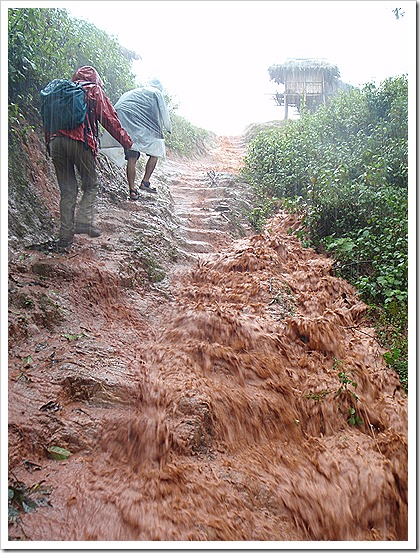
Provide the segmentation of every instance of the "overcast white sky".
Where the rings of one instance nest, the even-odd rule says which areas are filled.
[[[268,78],[269,65],[283,63],[288,58],[323,58],[339,67],[342,80],[357,86],[368,82],[406,73],[415,76],[415,1],[305,1],[205,0],[114,1],[10,2],[13,7],[63,7],[77,18],[84,18],[118,39],[121,45],[138,53],[143,59],[132,66],[141,83],[153,76],[159,78],[168,92],[180,105],[178,112],[195,124],[220,134],[240,134],[247,124],[283,118],[283,112],[271,97],[280,87]],[[405,15],[398,20],[391,10],[401,8]]]
[[[55,7],[61,4],[75,16],[85,18],[118,39],[123,46],[135,51],[142,57],[142,61],[134,63],[133,68],[141,81],[155,75],[167,90],[181,104],[178,112],[195,124],[220,134],[240,134],[247,124],[283,118],[283,113],[270,96],[280,88],[269,79],[268,70],[270,65],[282,63],[288,58],[324,58],[329,62],[338,65],[342,80],[357,86],[364,83],[406,73],[413,73],[415,66],[415,1],[325,1],[219,1],[183,1],[144,1],[123,2],[54,2]],[[403,8],[404,16],[397,20],[392,11],[397,7]]]

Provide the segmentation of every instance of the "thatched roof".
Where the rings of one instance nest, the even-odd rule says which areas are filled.
[[[296,59],[287,59],[285,63],[270,66],[268,70],[269,71],[270,79],[275,81],[278,84],[285,83],[287,74],[299,72],[308,73],[318,72],[322,73],[325,80],[330,82],[339,77],[340,74],[337,66],[329,63],[324,59],[294,58]]]

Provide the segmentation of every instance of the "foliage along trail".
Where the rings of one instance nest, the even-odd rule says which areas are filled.
[[[374,331],[365,320],[366,307],[349,284],[333,275],[332,261],[303,246],[290,232],[300,223],[281,211],[260,234],[234,235],[229,205],[246,197],[236,176],[244,151],[239,138],[221,138],[209,154],[193,161],[169,159],[158,170],[164,184],[155,198],[143,193],[141,202],[100,202],[99,221],[104,234],[95,240],[79,235],[69,256],[32,251],[16,252],[10,260],[9,367],[9,485],[12,490],[10,539],[38,540],[227,541],[407,540],[407,400],[396,375],[386,367]],[[138,257],[150,241],[167,247],[171,236],[177,244],[164,281],[147,279]],[[163,234],[153,233],[155,216],[163,218],[170,207],[175,215]],[[148,275],[159,270],[149,251]]]

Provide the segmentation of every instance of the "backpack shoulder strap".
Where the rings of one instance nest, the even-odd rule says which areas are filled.
[[[97,138],[99,137],[98,121],[93,112],[92,105],[88,100],[87,94],[85,94],[86,98],[86,102],[88,107],[86,117],[86,121],[90,128],[93,135]],[[90,85],[97,85],[97,83],[89,81],[79,81],[76,83],[83,87]],[[85,135],[87,131],[86,124],[85,124]]]

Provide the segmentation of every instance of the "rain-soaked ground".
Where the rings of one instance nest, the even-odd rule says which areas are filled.
[[[229,195],[244,152],[240,140],[223,138],[210,155],[192,161],[168,160],[163,168],[177,223],[170,230],[180,244],[164,284],[149,284],[134,257],[149,230],[143,203],[165,201],[161,193],[99,212],[103,235],[95,240],[79,235],[69,255],[27,251],[11,259],[9,300],[9,485],[13,493],[9,539],[43,541],[280,541],[407,541],[407,400],[395,373],[386,368],[378,341],[365,319],[366,308],[350,285],[333,275],[332,261],[304,247],[289,231],[299,223],[281,212],[261,234],[235,237],[229,231]]]

